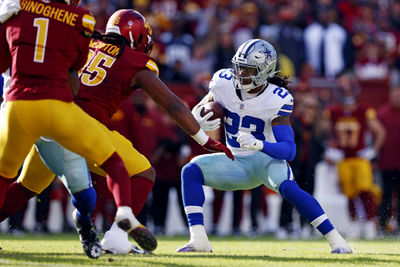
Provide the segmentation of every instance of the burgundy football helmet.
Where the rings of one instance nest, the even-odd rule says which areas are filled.
[[[113,14],[109,19],[107,23],[106,30],[106,34],[113,33],[119,34],[125,37],[130,45],[130,47],[136,51],[142,52],[149,55],[151,52],[153,45],[152,34],[152,30],[150,24],[148,23],[143,15],[136,11],[131,9],[123,9],[115,12]]]

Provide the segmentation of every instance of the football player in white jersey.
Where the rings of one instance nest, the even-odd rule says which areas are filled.
[[[202,128],[207,131],[218,129],[221,119],[209,120],[210,112],[203,117],[200,114],[204,104],[212,99],[222,105],[226,112],[225,129],[227,144],[235,156],[235,161],[231,160],[222,153],[209,154],[196,157],[182,168],[182,192],[185,209],[190,229],[190,241],[176,252],[211,252],[212,248],[204,228],[203,209],[205,198],[202,186],[206,185],[221,190],[240,190],[251,189],[263,184],[293,204],[301,215],[320,231],[327,240],[331,248],[331,253],[352,253],[352,249],[332,225],[324,211],[314,197],[299,188],[295,181],[290,167],[287,162],[293,160],[296,150],[293,131],[291,127],[289,118],[293,109],[293,97],[286,88],[287,81],[276,74],[276,67],[277,55],[273,46],[264,40],[256,39],[251,39],[240,46],[232,59],[233,69],[221,69],[215,73],[210,83],[210,92],[192,111]]]

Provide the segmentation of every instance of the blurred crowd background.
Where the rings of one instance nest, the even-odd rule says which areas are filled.
[[[208,91],[208,84],[214,72],[220,68],[231,68],[231,59],[239,45],[250,38],[259,38],[269,41],[278,51],[278,70],[291,81],[289,88],[295,98],[295,110],[292,123],[295,129],[298,154],[292,166],[299,184],[305,190],[315,195],[316,188],[334,186],[338,193],[332,197],[342,196],[338,182],[326,181],[331,174],[316,175],[316,166],[323,161],[328,166],[326,170],[335,172],[335,162],[325,161],[324,152],[332,135],[323,128],[323,111],[332,103],[342,103],[345,88],[341,80],[345,75],[350,81],[350,90],[357,103],[367,104],[375,110],[387,131],[384,147],[371,161],[373,167],[375,188],[373,202],[378,209],[366,219],[374,222],[376,233],[357,233],[350,231],[355,237],[375,238],[390,235],[399,235],[400,219],[400,160],[395,159],[400,146],[400,0],[252,0],[82,0],[81,4],[90,10],[96,17],[98,31],[104,32],[108,18],[117,9],[134,8],[144,15],[152,27],[155,43],[152,53],[160,69],[160,78],[192,108]],[[187,136],[143,93],[138,91],[126,102],[113,118],[111,127],[118,130],[131,141],[137,149],[150,159],[157,172],[157,178],[152,195],[140,216],[141,222],[147,222],[157,234],[165,234],[170,189],[174,189],[180,199],[180,168],[193,157],[205,152]],[[277,225],[273,230],[278,238],[312,237],[313,233],[309,227],[301,221],[288,203],[273,206],[267,201],[272,193],[263,186],[250,191],[235,191],[232,198],[232,218],[228,234],[243,235],[242,219],[244,215],[250,216],[250,225],[245,232],[252,236],[263,234],[268,227],[263,226],[267,217],[278,209]],[[49,200],[61,200],[64,208],[68,202],[68,195],[60,183],[56,182],[37,199],[37,215],[34,230],[38,233],[48,232],[46,217]],[[104,228],[110,226],[115,208],[111,196],[107,191],[104,178],[92,177],[99,195],[95,214],[101,214]],[[213,190],[211,221],[207,226],[213,234],[219,234],[218,222],[223,209],[224,192]],[[10,219],[10,232],[19,233],[24,230],[22,213]],[[355,202],[356,218],[368,217],[362,204]],[[328,210],[330,218],[336,214],[349,212],[345,204],[333,214]],[[70,223],[66,218],[63,231],[71,231]],[[366,146],[372,143],[373,136],[366,135]],[[182,220],[186,221],[183,211],[180,206]],[[355,218],[346,214],[351,222]]]

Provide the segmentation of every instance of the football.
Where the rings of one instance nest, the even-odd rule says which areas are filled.
[[[208,113],[211,111],[214,113],[212,117],[208,120],[213,120],[218,118],[222,118],[220,119],[223,120],[225,116],[225,111],[223,107],[217,102],[216,101],[212,101],[204,104],[204,107],[201,112],[200,115],[203,117]]]

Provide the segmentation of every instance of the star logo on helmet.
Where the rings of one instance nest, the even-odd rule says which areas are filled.
[[[271,52],[272,54],[272,51],[268,49],[268,47],[264,44],[262,44],[262,46],[265,50],[262,52],[267,55],[268,58],[272,57]]]

